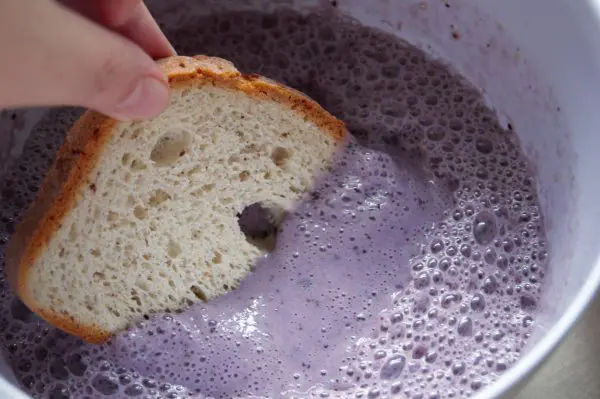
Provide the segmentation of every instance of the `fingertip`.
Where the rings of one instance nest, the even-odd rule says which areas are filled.
[[[126,22],[115,29],[120,33],[135,43],[154,59],[158,59],[178,54],[175,49],[165,35],[145,4],[140,3],[138,8],[132,13]]]
[[[146,76],[139,79],[134,85],[132,90],[124,99],[124,100],[108,113],[115,118],[124,121],[134,121],[148,119],[158,116],[165,110],[170,101],[170,92],[168,84],[162,80],[152,76]]]

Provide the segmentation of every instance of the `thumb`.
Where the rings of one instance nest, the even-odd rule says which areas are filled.
[[[165,109],[169,101],[169,88],[161,68],[140,48],[128,40],[74,13],[52,1],[3,0],[0,4],[0,45],[7,60],[0,62],[0,107],[72,105],[90,108],[122,120],[136,120],[154,117]]]

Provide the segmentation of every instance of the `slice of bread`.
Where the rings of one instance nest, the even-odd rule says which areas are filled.
[[[90,342],[103,342],[115,333],[154,313],[180,310],[198,301],[213,298],[235,288],[263,253],[270,231],[258,228],[263,236],[247,238],[241,229],[239,219],[247,206],[259,203],[276,219],[310,188],[318,174],[328,168],[334,152],[345,134],[344,125],[303,94],[259,76],[240,74],[231,63],[221,59],[199,56],[194,58],[174,57],[160,61],[172,88],[171,104],[165,112],[153,120],[133,123],[118,122],[93,112],[87,112],[72,128],[37,196],[11,240],[6,255],[7,277],[25,304],[49,322]]]

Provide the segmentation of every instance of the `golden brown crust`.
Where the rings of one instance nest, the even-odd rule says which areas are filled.
[[[219,86],[241,91],[255,98],[268,100],[287,105],[292,109],[303,115],[306,119],[311,121],[337,140],[341,140],[345,134],[346,130],[345,125],[326,111],[318,104],[303,93],[261,76],[253,74],[243,75],[228,61],[222,59],[203,56],[191,57],[173,57],[159,61],[168,72],[168,77],[171,87],[178,88],[189,86],[191,82],[209,83]]]
[[[28,286],[28,275],[30,267],[41,254],[52,237],[60,229],[63,218],[75,205],[78,197],[89,183],[88,179],[103,151],[104,146],[111,138],[119,122],[97,113],[89,111],[84,114],[72,128],[57,155],[55,163],[44,180],[34,202],[17,228],[7,249],[5,270],[10,283],[22,300],[30,309],[55,326],[92,343],[102,343],[113,335],[96,325],[84,325],[68,314],[59,314],[32,299],[31,290],[36,288]],[[337,140],[341,140],[347,131],[344,124],[332,116],[311,99],[297,91],[257,75],[243,75],[229,62],[223,59],[201,56],[191,58],[178,56],[158,61],[164,70],[172,89],[184,89],[206,84],[242,91],[251,96],[284,104],[301,114]]]

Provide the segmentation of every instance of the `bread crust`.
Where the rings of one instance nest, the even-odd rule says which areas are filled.
[[[28,209],[10,241],[5,254],[5,272],[9,282],[23,302],[34,312],[51,324],[91,343],[102,343],[109,339],[114,333],[102,329],[100,325],[82,324],[68,313],[58,314],[33,299],[32,292],[35,288],[28,285],[28,277],[31,266],[44,250],[53,236],[62,226],[62,220],[75,206],[79,197],[88,189],[92,180],[91,176],[107,142],[111,139],[119,122],[96,112],[88,111],[73,126],[57,154],[55,163],[46,176],[33,204]],[[346,133],[345,125],[304,94],[258,75],[243,75],[228,61],[218,58],[203,56],[190,57],[174,56],[159,61],[172,90],[182,90],[208,84],[243,92],[255,98],[284,104],[315,124],[322,130],[340,142]]]

